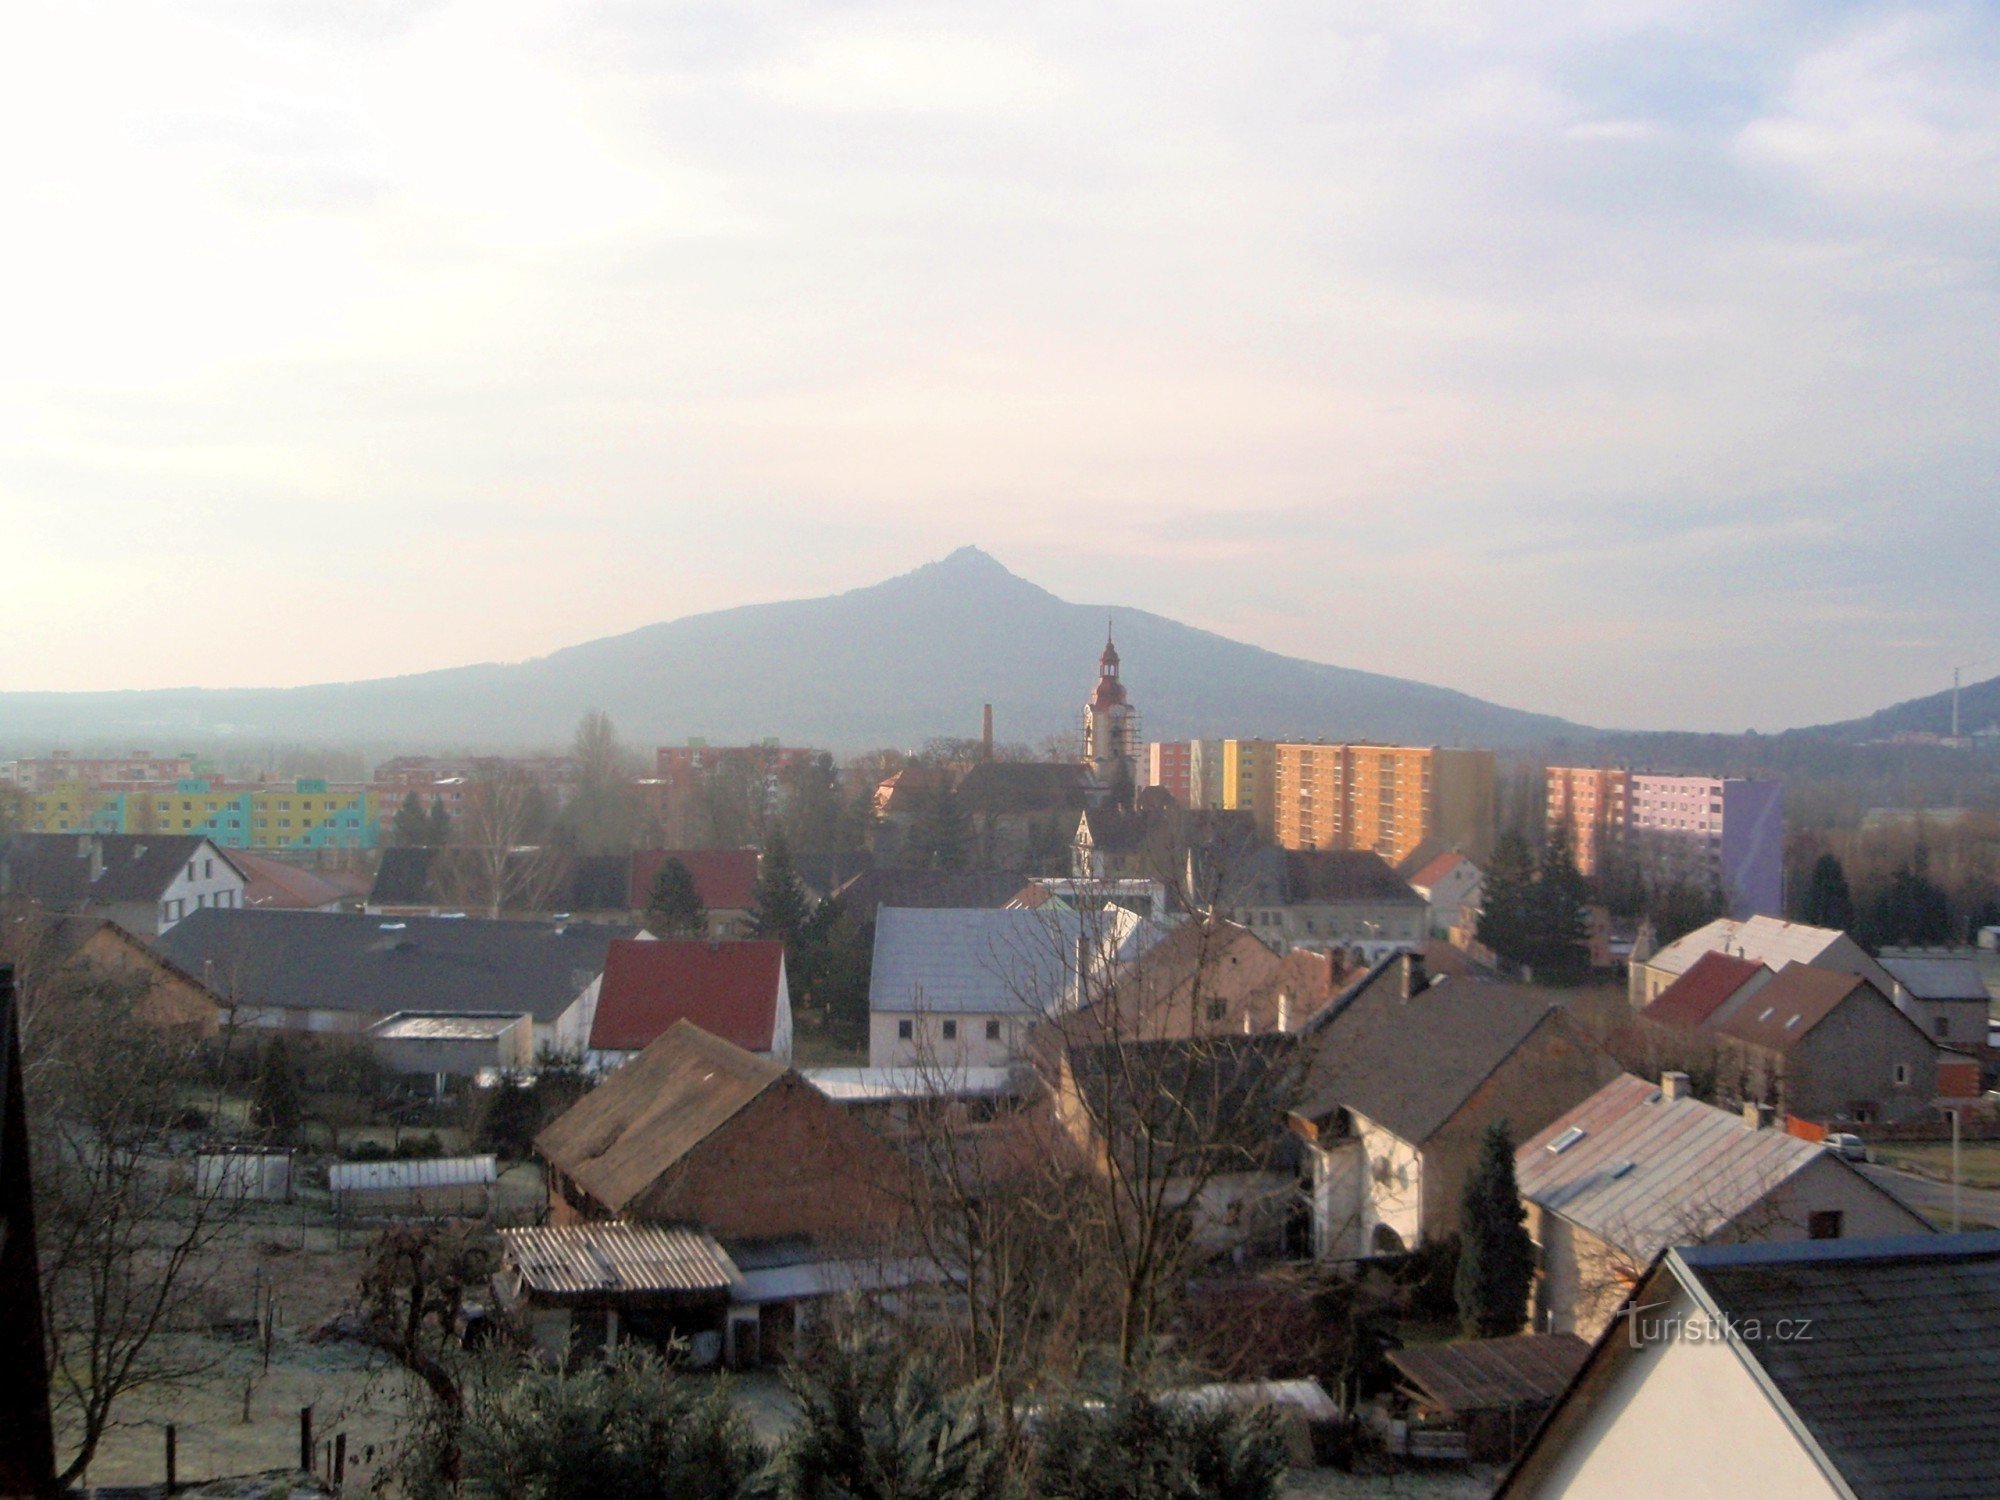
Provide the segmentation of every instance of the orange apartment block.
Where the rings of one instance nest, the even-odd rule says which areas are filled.
[[[1632,773],[1620,768],[1548,767],[1547,772],[1547,829],[1552,836],[1565,825],[1570,829],[1577,868],[1586,876],[1597,874],[1603,854],[1621,841],[1629,822]]]
[[[1286,849],[1371,849],[1395,866],[1428,841],[1460,850],[1477,862],[1489,856],[1493,840],[1495,756],[1490,750],[1350,744],[1280,743],[1275,748],[1273,773],[1274,837]]]

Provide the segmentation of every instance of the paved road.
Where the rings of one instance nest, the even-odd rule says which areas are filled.
[[[1950,1228],[1952,1206],[1951,1184],[1882,1166],[1856,1164],[1865,1175],[1943,1228]],[[1961,1224],[1968,1226],[2000,1226],[2000,1190],[1962,1187],[1960,1191]]]

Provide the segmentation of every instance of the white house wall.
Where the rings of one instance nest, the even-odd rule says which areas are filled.
[[[1577,1500],[1739,1500],[1755,1496],[1801,1500],[1838,1494],[1744,1365],[1738,1350],[1718,1339],[1665,1336],[1633,1351],[1615,1368],[1546,1470],[1524,1475],[1519,1495]],[[1654,1328],[1677,1315],[1684,1326],[1694,1310],[1693,1300],[1680,1290],[1667,1304],[1643,1315]]]

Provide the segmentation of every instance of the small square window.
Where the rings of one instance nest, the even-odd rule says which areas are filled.
[[[897,1022],[897,1034],[899,1040],[913,1040],[913,1021],[905,1019]]]
[[[1905,1063],[1897,1063],[1894,1067],[1894,1083],[1899,1086],[1907,1085],[1909,1081],[1909,1066]]]
[[[1001,1036],[1001,1023],[997,1020],[990,1020],[985,1023],[985,1036],[988,1041],[998,1041]]]
[[[958,1031],[958,1024],[955,1019],[942,1021],[941,1032],[943,1039],[948,1041],[957,1039]]]
[[[1842,1238],[1843,1212],[1836,1210],[1810,1211],[1808,1222],[1808,1236],[1814,1240],[1830,1240]]]
[[[1935,1035],[1941,1038],[1949,1037],[1949,1023],[1947,1018],[1943,1016],[1934,1017],[1933,1026]]]

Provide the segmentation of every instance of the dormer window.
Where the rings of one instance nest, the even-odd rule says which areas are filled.
[[[1560,1154],[1568,1150],[1584,1138],[1587,1133],[1583,1127],[1572,1126],[1566,1129],[1549,1143],[1546,1148],[1552,1154]]]

